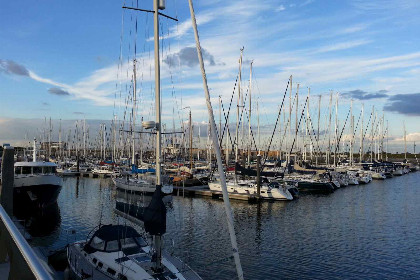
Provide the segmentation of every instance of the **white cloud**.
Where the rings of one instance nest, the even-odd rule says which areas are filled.
[[[277,12],[284,11],[286,9],[284,5],[282,5],[278,6],[275,10]]]
[[[315,51],[317,53],[323,53],[327,52],[336,51],[354,48],[359,46],[368,44],[372,42],[373,41],[367,40],[357,40],[355,41],[343,42],[332,45],[322,47]]]

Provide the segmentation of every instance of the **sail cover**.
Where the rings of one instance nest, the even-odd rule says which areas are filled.
[[[153,194],[152,199],[150,203],[144,212],[144,226],[146,232],[152,235],[163,235],[166,231],[166,208],[162,200],[161,186],[156,186],[156,190]]]

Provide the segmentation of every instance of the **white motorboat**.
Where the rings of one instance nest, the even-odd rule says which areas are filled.
[[[45,207],[56,202],[62,187],[62,179],[58,176],[56,171],[57,165],[51,162],[40,162],[36,161],[36,143],[34,139],[34,154],[32,162],[16,162],[14,165],[14,170],[15,174],[14,179],[14,201],[30,204],[37,207]]]
[[[285,186],[277,184],[261,184],[260,189],[260,196],[262,199],[279,200],[294,200],[292,195]],[[237,181],[235,184],[234,180],[226,183],[227,189],[229,193],[243,194],[250,195],[257,195],[257,185],[255,182],[247,181]],[[210,190],[215,191],[222,191],[221,185],[219,181],[211,182],[210,181],[209,186]]]

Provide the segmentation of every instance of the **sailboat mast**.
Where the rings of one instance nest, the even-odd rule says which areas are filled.
[[[257,99],[257,122],[258,128],[257,126],[258,134],[258,154],[260,154],[261,148],[260,133],[260,129],[259,114],[259,99]]]
[[[295,134],[298,130],[298,106],[299,102],[298,104],[299,90],[299,86],[300,86],[298,82],[297,86],[296,99],[296,103],[295,118],[296,118],[295,121]],[[296,135],[295,139],[296,137],[296,147],[298,147],[298,138]]]
[[[351,167],[353,164],[353,144],[354,126],[353,109],[353,100],[351,100],[350,113],[351,127],[350,125],[351,130],[350,143],[350,151],[349,153],[350,163]]]
[[[404,137],[404,157],[406,161],[407,159],[407,149],[406,136],[406,132],[405,121],[403,121]]]
[[[248,166],[250,166],[251,158],[251,100],[252,94],[251,96],[252,88],[252,67],[253,61],[251,61],[250,66],[250,73],[249,92],[249,122],[248,145]]]
[[[338,165],[337,164],[337,158],[336,158],[338,150],[339,150],[338,137],[338,94],[337,94],[335,110],[335,141],[334,158],[334,166]]]
[[[161,126],[161,111],[160,88],[160,72],[159,49],[159,8],[165,9],[163,7],[159,7],[159,0],[154,0],[154,52],[155,74],[155,89],[156,131],[156,150],[155,154],[156,158],[155,160],[156,170],[156,186],[157,190],[161,191]],[[155,268],[158,270],[162,270],[162,243],[160,235],[154,235],[154,245],[156,252],[156,259]]]
[[[190,162],[190,170],[192,175],[193,165],[193,149],[192,145],[193,141],[192,142],[193,138],[192,123],[191,109],[190,107],[189,116],[189,138]]]
[[[332,90],[330,93],[329,110],[329,117],[328,134],[328,143],[327,160],[327,165],[331,164],[330,163],[331,149],[331,131],[332,113]]]
[[[199,41],[196,21],[193,7],[192,0],[189,0],[189,5],[191,14],[192,24],[194,31],[195,38],[199,62],[202,74],[204,90],[205,91],[206,101],[209,117],[211,124],[211,128],[213,144],[215,149],[222,190],[226,213],[228,225],[232,248],[233,255],[235,262],[237,274],[239,280],[244,280],[243,272],[240,260],[238,247],[234,227],[234,223],[233,216],[231,210],[229,198],[226,185],[226,179],[225,174],[223,170],[220,147],[218,141],[217,136],[215,133],[216,129],[216,125],[214,119],[213,110],[211,105],[210,96],[208,88],[201,48]]]
[[[221,95],[219,95],[219,141],[222,141],[222,131],[221,127],[222,121],[221,104]]]
[[[132,115],[133,113],[132,120],[132,131],[131,135],[132,141],[132,165],[135,165],[135,130],[136,110],[136,59],[134,59],[133,62],[133,104]]]
[[[61,124],[61,120],[60,118],[59,129],[59,154],[58,152],[60,159],[62,159],[62,135]]]
[[[236,132],[236,138],[235,157],[235,162],[238,162],[238,157],[239,137],[239,112],[241,104],[241,75],[242,61],[242,57],[244,48],[241,48],[240,50],[239,69],[238,91],[237,111],[237,115]]]

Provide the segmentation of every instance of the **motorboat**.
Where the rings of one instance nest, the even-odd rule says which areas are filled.
[[[260,187],[260,196],[262,199],[273,200],[294,200],[292,195],[285,186],[277,184],[263,183]],[[231,181],[226,182],[227,189],[229,193],[249,195],[257,195],[257,185],[254,181],[248,180],[239,180],[235,182],[234,180],[229,180]],[[209,190],[221,192],[222,190],[220,181],[209,182]]]
[[[36,207],[44,208],[56,202],[62,187],[62,180],[56,173],[57,165],[51,162],[42,162],[36,161],[36,142],[34,139],[34,154],[32,162],[16,162],[14,165],[14,201],[17,203],[21,203],[25,204],[28,203]]]

